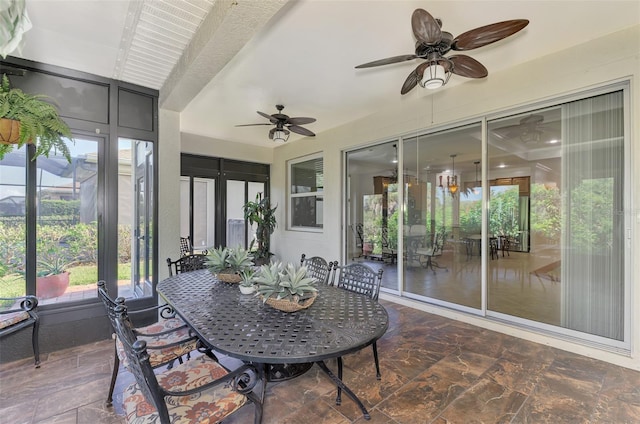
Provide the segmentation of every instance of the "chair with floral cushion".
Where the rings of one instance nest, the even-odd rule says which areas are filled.
[[[307,267],[307,276],[316,278],[318,283],[323,284],[330,284],[329,275],[334,264],[337,266],[337,261],[333,262],[327,262],[324,258],[317,256],[307,258],[304,252],[301,256],[300,265]]]
[[[5,298],[0,298],[0,305],[6,303],[10,306],[6,309],[0,308],[0,338],[26,328],[32,327],[32,345],[36,368],[40,368],[39,347],[39,317],[37,313],[38,299],[34,296],[30,295],[28,296]]]
[[[253,402],[255,406],[254,424],[260,424],[262,419],[262,397],[252,391],[261,380],[264,391],[264,379],[263,372],[252,364],[244,364],[237,369],[230,371],[208,356],[202,355],[180,364],[169,370],[156,375],[150,361],[147,342],[138,338],[127,314],[127,307],[119,304],[115,309],[115,331],[122,343],[129,362],[129,368],[137,381],[124,390],[124,409],[128,423],[160,423],[164,424],[189,423],[218,423],[248,403]]]
[[[334,265],[331,278],[334,286],[342,289],[361,294],[374,300],[378,301],[383,272],[383,268],[376,271],[369,266],[361,263],[350,263],[352,264],[341,266]],[[377,347],[375,340],[372,345],[374,360],[376,371],[376,377],[379,381],[381,377]],[[337,361],[338,367],[338,378],[342,380],[343,368],[343,364],[342,357],[338,357]],[[338,392],[336,400],[336,404],[341,404],[341,393],[342,389],[338,386]]]
[[[156,323],[148,326],[138,328],[133,330],[139,337],[147,342],[151,365],[155,368],[167,364],[171,365],[176,359],[182,364],[182,356],[187,356],[198,347],[198,338],[190,332],[189,328],[180,318],[176,317],[173,309],[166,305],[160,305],[155,307],[135,310],[131,313],[148,312],[154,310],[160,310],[161,319]],[[106,406],[112,406],[113,393],[121,360],[126,369],[129,365],[120,339],[114,336],[114,364]],[[98,281],[98,294],[105,307],[115,333],[115,308],[120,304],[124,304],[124,298],[120,297],[114,300],[109,295],[104,281]]]

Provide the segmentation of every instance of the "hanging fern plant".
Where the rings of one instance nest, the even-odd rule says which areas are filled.
[[[43,95],[30,95],[17,88],[11,88],[7,76],[3,75],[0,87],[0,129],[8,129],[6,135],[0,134],[0,160],[4,158],[5,154],[11,151],[15,148],[19,149],[26,143],[34,143],[36,147],[35,157],[42,155],[48,157],[52,151],[60,153],[70,162],[71,158],[67,143],[73,141],[71,132],[67,124],[61,119],[55,106],[47,101],[48,97]]]

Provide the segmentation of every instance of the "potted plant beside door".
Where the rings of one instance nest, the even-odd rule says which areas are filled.
[[[71,163],[70,153],[66,142],[72,140],[72,135],[68,126],[60,117],[56,107],[51,103],[47,101],[48,97],[43,95],[33,95],[25,93],[20,89],[10,87],[9,78],[4,74],[0,86],[0,160],[15,148],[19,149],[26,143],[34,143],[36,147],[35,156],[43,155],[48,157],[52,151],[57,151],[65,157]]]
[[[70,274],[67,269],[76,262],[62,238],[43,238],[38,240],[36,291],[36,296],[41,299],[46,299],[58,297],[64,294],[69,286],[70,280]]]
[[[255,238],[251,243],[249,250],[253,252],[254,261],[255,265],[263,265],[268,263],[272,254],[270,251],[270,235],[274,232],[276,225],[275,213],[277,206],[272,208],[268,197],[262,197],[262,193],[257,193],[255,201],[248,201],[243,207],[245,219],[249,222],[250,225],[257,224]],[[254,244],[256,245],[254,250]]]

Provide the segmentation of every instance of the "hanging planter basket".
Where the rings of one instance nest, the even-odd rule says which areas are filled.
[[[17,144],[19,140],[20,136],[20,128],[21,124],[20,121],[4,118],[0,118],[0,144]]]

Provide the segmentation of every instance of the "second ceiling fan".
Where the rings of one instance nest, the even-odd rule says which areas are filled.
[[[304,117],[290,117],[282,113],[284,106],[282,105],[276,105],[278,113],[270,115],[263,112],[257,111],[257,113],[270,121],[269,123],[246,124],[240,125],[236,125],[236,127],[266,125],[274,125],[276,126],[269,131],[269,139],[276,141],[286,142],[291,132],[306,136],[315,136],[315,134],[306,128],[299,126],[302,125],[312,123],[316,121],[316,118]]]
[[[415,54],[396,56],[370,62],[356,66],[357,69],[373,67],[412,60],[417,58],[426,60],[410,73],[402,86],[401,94],[405,94],[411,90],[419,83],[423,87],[432,89],[440,87],[448,82],[451,73],[469,78],[483,78],[488,75],[488,71],[481,63],[467,55],[453,55],[448,57],[444,55],[452,50],[457,51],[463,51],[475,49],[495,42],[507,37],[521,30],[527,26],[529,21],[525,19],[508,20],[476,28],[466,32],[454,38],[452,34],[441,30],[442,23],[441,19],[436,19],[428,12],[422,9],[417,9],[413,12],[411,21],[413,33],[416,39]]]

